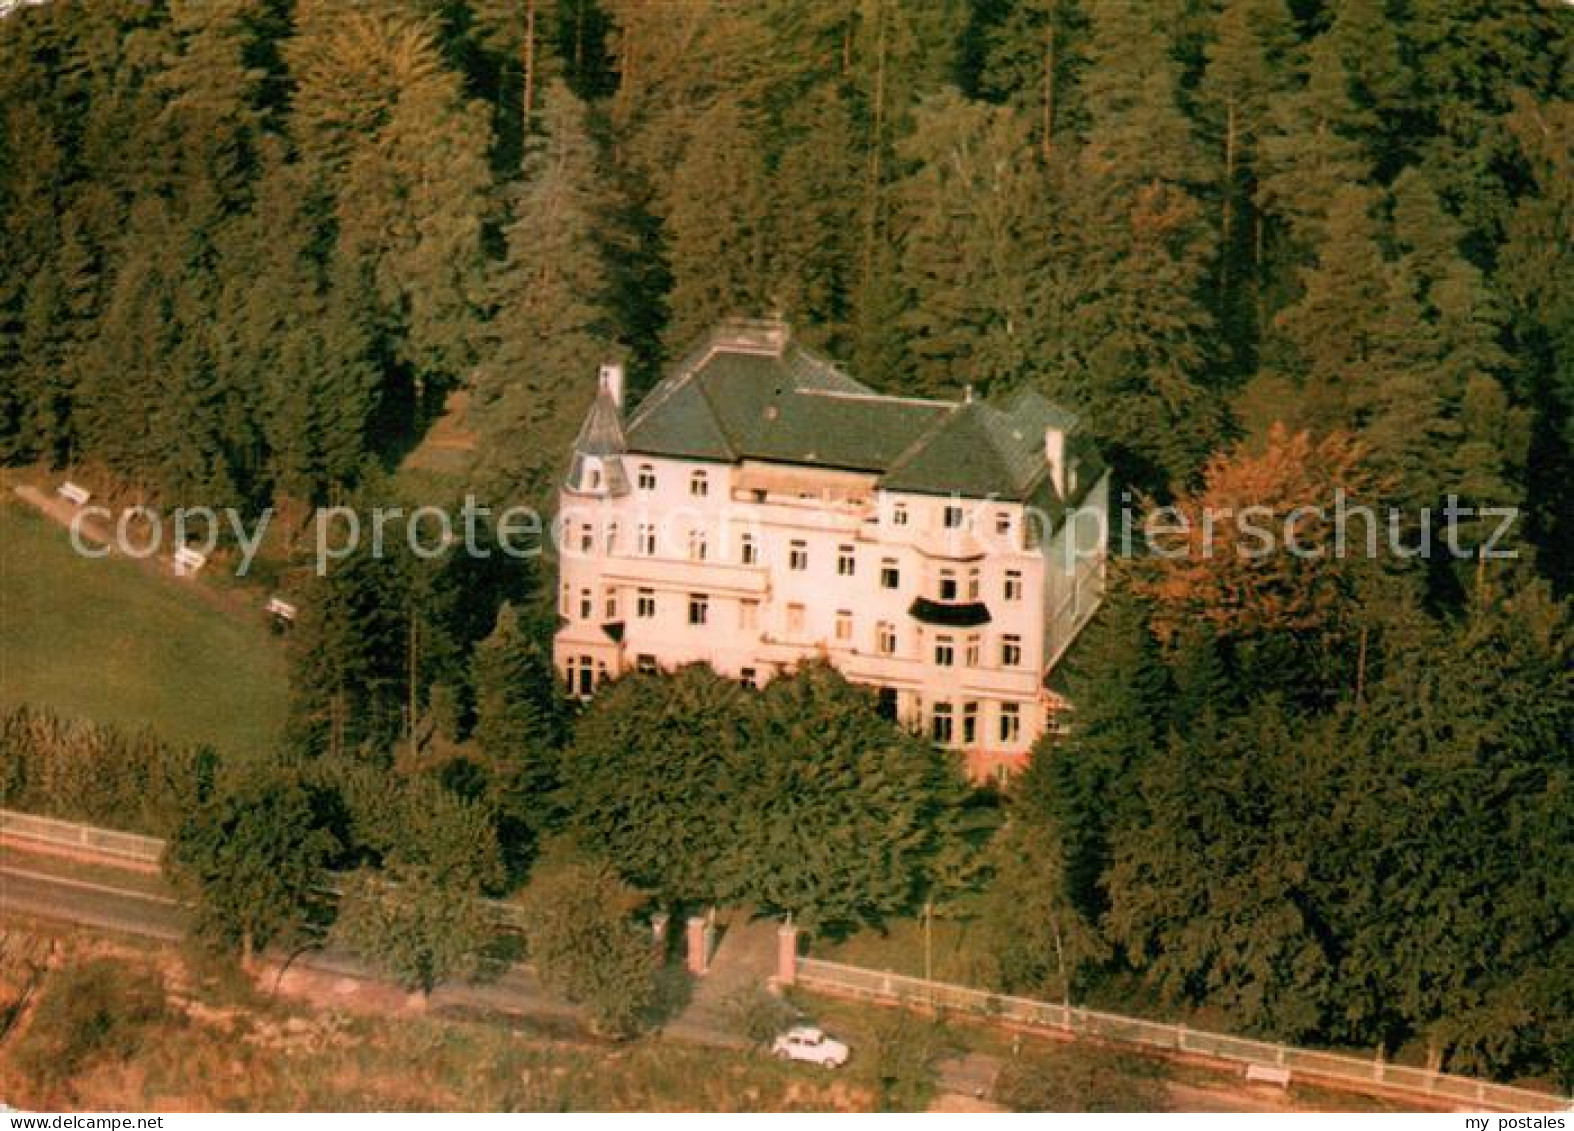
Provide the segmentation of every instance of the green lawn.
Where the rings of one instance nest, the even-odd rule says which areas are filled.
[[[260,613],[253,619],[217,609],[175,580],[152,576],[137,564],[122,558],[86,559],[73,552],[65,531],[19,502],[0,501],[0,706],[28,703],[47,706],[64,715],[124,726],[148,725],[169,741],[211,743],[222,751],[249,756],[266,751],[275,743],[285,715],[286,675],[282,645],[272,637]]]
[[[868,928],[835,942],[817,940],[811,952],[815,957],[915,977],[924,977],[926,973],[925,936],[921,920],[912,918],[891,920],[883,930]],[[934,980],[972,986],[982,985],[987,977],[987,957],[979,952],[980,944],[970,930],[970,924],[936,916],[928,952],[928,968]]]

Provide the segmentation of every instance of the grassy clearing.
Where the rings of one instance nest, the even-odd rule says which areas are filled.
[[[285,714],[286,674],[282,647],[259,616],[253,623],[214,607],[123,558],[86,559],[74,553],[64,530],[19,503],[0,501],[0,707],[26,703],[48,707],[61,714],[127,727],[148,726],[168,740],[180,743],[203,742],[244,757],[267,751],[277,739]]]
[[[883,929],[867,928],[836,942],[816,940],[813,950],[814,957],[913,977],[926,977],[926,945],[922,922],[917,918],[892,919]],[[964,985],[983,985],[989,964],[971,935],[970,923],[936,917],[927,954],[934,980]]]

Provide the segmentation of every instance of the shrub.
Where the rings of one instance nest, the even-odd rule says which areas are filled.
[[[1156,1061],[1104,1048],[1075,1044],[1026,1051],[1006,1064],[996,1084],[996,1099],[1014,1110],[1024,1112],[1151,1112],[1164,1110],[1166,1068]]]
[[[798,1016],[798,1010],[784,999],[758,986],[748,986],[731,996],[725,1004],[731,1021],[736,1028],[745,1035],[755,1047],[763,1048],[771,1044],[775,1037],[793,1024]]]
[[[544,861],[520,898],[529,953],[544,982],[573,1002],[586,1006],[598,1031],[610,1037],[632,1036],[647,1022],[656,1000],[656,961],[649,933],[630,918],[641,899],[639,893],[618,879],[607,865],[586,858]]]
[[[146,730],[130,732],[81,720],[65,720],[47,710],[21,706],[0,716],[0,782],[7,807],[154,836],[169,836],[184,815],[209,794],[218,770],[219,757],[209,748],[172,746]]]
[[[135,1052],[146,1029],[167,1016],[163,983],[151,972],[130,969],[108,960],[98,959],[65,968],[51,978],[17,1049],[17,1060],[24,1073],[47,1088],[60,1085],[93,1062],[106,1058],[125,1059]]]
[[[945,1049],[943,1029],[935,1021],[905,1010],[883,1011],[869,1037],[866,1056],[862,1050],[856,1050],[853,1063],[858,1066],[858,1073],[874,1090],[881,1111],[921,1111],[926,1109],[933,1092],[936,1064]]]

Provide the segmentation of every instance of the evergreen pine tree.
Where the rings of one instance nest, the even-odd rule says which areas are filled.
[[[500,608],[494,632],[476,646],[472,660],[476,715],[474,738],[490,772],[499,823],[499,838],[506,856],[516,859],[530,855],[554,819],[558,807],[553,793],[559,785],[559,746],[562,740],[560,715],[551,660],[521,627],[515,607],[506,603]]]
[[[764,158],[757,124],[734,101],[717,102],[698,119],[692,136],[673,169],[663,212],[667,259],[672,278],[667,344],[670,351],[681,351],[722,318],[770,313],[771,300],[765,289],[768,228]]]
[[[1036,258],[1043,254],[1042,207],[1045,186],[1033,154],[1028,125],[1015,110],[971,103],[949,90],[926,101],[916,114],[914,132],[899,149],[899,155],[914,171],[893,189],[898,210],[894,225],[902,245],[901,278],[912,299],[904,324],[912,363],[911,392],[954,396],[966,384],[983,393],[1000,392],[1022,383],[1038,366],[1031,293],[1023,282],[1033,277]]]
[[[476,375],[472,414],[482,436],[481,475],[498,496],[545,497],[594,393],[594,366],[612,353],[610,314],[606,306],[609,278],[598,243],[598,222],[605,202],[597,187],[599,175],[582,105],[559,83],[542,92],[539,133],[531,140],[508,228],[506,256],[491,278],[492,314],[485,341],[486,356]]]

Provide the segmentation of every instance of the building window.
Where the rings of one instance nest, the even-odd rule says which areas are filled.
[[[754,535],[746,533],[740,537],[740,560],[742,565],[756,565],[758,560],[758,547]]]
[[[654,491],[656,484],[655,471],[650,464],[641,464],[638,470],[637,481],[639,489],[643,491]]]
[[[995,524],[996,534],[1002,536],[1008,536],[1012,528],[1012,517],[1009,511],[1001,511],[996,513]]]
[[[703,626],[707,624],[708,618],[709,600],[706,594],[691,594],[689,598],[688,615],[688,623],[692,626]]]
[[[598,468],[593,468],[588,472],[589,486],[590,490],[600,490],[602,486],[602,471]]]
[[[740,682],[743,687],[755,690],[758,686],[756,669],[752,667],[743,667],[740,671]]]
[[[955,573],[951,570],[942,570],[940,574],[939,587],[939,601],[954,602],[958,595],[958,585]]]
[[[604,603],[604,619],[608,621],[617,621],[619,604],[617,589],[609,589],[605,592]]]
[[[933,705],[931,713],[931,736],[934,742],[949,745],[953,739],[953,716],[951,704],[938,702]]]
[[[580,619],[589,620],[593,615],[593,603],[591,590],[587,589],[582,589],[580,595]]]
[[[789,635],[800,635],[804,632],[805,608],[801,603],[792,603],[787,606],[787,630]]]
[[[954,665],[954,646],[953,639],[948,636],[937,636],[934,651],[934,661],[937,666],[949,667]]]
[[[1022,651],[1021,636],[1012,634],[1001,637],[1001,663],[1003,667],[1017,667],[1021,665],[1022,659]]]
[[[655,674],[658,670],[658,664],[655,656],[650,654],[639,654],[636,661],[636,667],[639,672],[645,674]]]
[[[688,539],[688,556],[691,561],[705,561],[707,557],[707,536],[704,530],[691,530]]]
[[[893,507],[891,515],[893,525],[898,526],[904,526],[908,525],[908,511],[905,503],[897,502]]]
[[[886,589],[897,589],[900,585],[900,572],[895,559],[887,558],[882,560],[881,571],[881,586]]]
[[[999,729],[999,739],[1002,744],[1015,744],[1020,740],[1021,732],[1021,718],[1020,705],[1013,703],[1005,703],[1000,706]]]
[[[1008,601],[1016,601],[1021,599],[1023,590],[1022,573],[1018,570],[1007,570],[1004,579],[1004,599]]]
[[[837,610],[835,624],[835,639],[843,643],[851,640],[853,633],[852,613],[847,610]]]
[[[962,527],[964,520],[964,512],[961,505],[947,504],[943,512],[943,524],[946,529],[957,529]]]
[[[893,655],[896,650],[896,629],[890,622],[882,621],[877,626],[876,639],[878,652],[883,655]]]
[[[641,589],[637,591],[636,608],[636,617],[643,619],[650,619],[655,616],[656,606],[656,599],[654,590],[648,589]]]
[[[795,571],[802,571],[807,569],[808,556],[806,542],[799,540],[795,540],[790,543],[789,568]]]
[[[747,630],[757,629],[759,601],[746,598],[739,603],[739,628]]]
[[[593,692],[597,679],[597,665],[591,656],[569,657],[566,666],[567,684],[569,694],[588,698]]]
[[[638,530],[638,538],[639,552],[645,556],[654,556],[656,549],[656,532],[654,524],[641,523]]]
[[[838,547],[837,572],[839,576],[854,576],[856,567],[855,549],[849,545],[842,545]]]
[[[964,665],[970,669],[979,666],[981,641],[979,634],[970,634],[966,639],[964,658]]]
[[[970,746],[977,741],[979,706],[975,700],[963,703],[962,718],[962,741],[964,745]]]
[[[608,522],[604,535],[604,552],[610,555],[616,552],[619,530],[617,521]]]
[[[970,601],[977,601],[980,596],[980,572],[976,567],[969,570],[968,583],[968,597]]]
[[[705,472],[697,470],[691,473],[689,484],[691,496],[704,497],[708,495],[708,478]]]
[[[585,523],[580,526],[579,548],[582,553],[590,553],[593,549],[593,529],[590,523]]]

